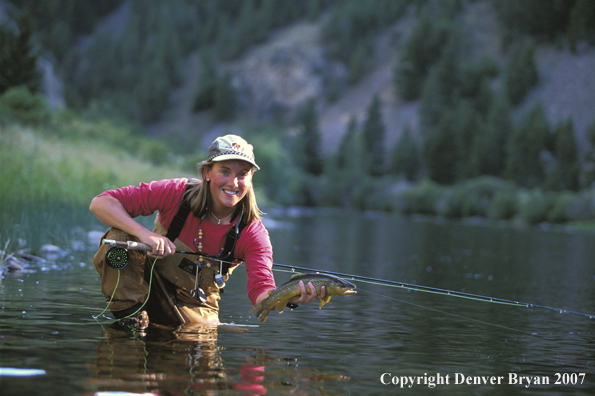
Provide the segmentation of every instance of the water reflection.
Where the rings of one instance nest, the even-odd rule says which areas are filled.
[[[280,314],[272,313],[263,325],[248,313],[245,272],[239,269],[230,280],[221,307],[221,321],[245,325],[231,329],[249,332],[231,332],[226,328],[148,328],[144,334],[112,324],[113,320],[93,320],[105,307],[99,288],[99,279],[91,261],[92,249],[48,267],[31,268],[19,275],[6,276],[0,283],[0,367],[42,371],[47,374],[25,378],[0,376],[1,396],[32,394],[80,396],[106,392],[158,393],[164,395],[323,394],[390,394],[402,391],[410,395],[424,395],[434,391],[451,395],[486,394],[595,394],[595,382],[591,373],[595,362],[595,319],[547,310],[493,304],[375,285],[357,283],[359,295],[348,298],[335,298],[320,311],[314,303]],[[391,216],[350,216],[317,214],[310,217],[275,217],[280,226],[270,230],[277,263],[362,275],[581,311],[595,314],[595,235],[467,226],[449,223],[417,222]],[[380,382],[382,373],[417,376],[462,373],[469,376],[520,374],[548,376],[553,383],[556,373],[588,373],[584,385],[517,386],[444,386],[430,391],[424,385],[402,390]],[[291,274],[275,271],[278,284],[287,280]]]
[[[186,324],[174,329],[152,326],[142,331],[115,322],[105,328],[101,335],[101,342],[97,345],[95,358],[88,362],[88,369],[93,375],[83,383],[92,395],[98,392],[120,392],[168,394],[201,395],[234,393],[250,395],[263,395],[267,393],[280,391],[292,394],[328,394],[321,384],[330,381],[347,381],[349,377],[323,373],[316,370],[299,368],[295,359],[279,358],[261,348],[242,348],[243,364],[236,368],[237,356],[231,364],[225,365],[224,347],[218,345],[218,335],[244,333],[249,329],[233,326],[207,326]]]

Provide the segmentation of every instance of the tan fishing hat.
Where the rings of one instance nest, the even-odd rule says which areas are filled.
[[[202,162],[200,165],[206,164],[210,162],[215,162],[236,159],[247,161],[251,164],[258,170],[260,170],[259,166],[256,163],[252,145],[248,144],[247,141],[240,137],[235,135],[225,135],[214,140],[208,149],[207,160]]]

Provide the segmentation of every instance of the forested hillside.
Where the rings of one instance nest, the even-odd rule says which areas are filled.
[[[478,215],[502,220],[520,216],[531,222],[592,219],[591,190],[595,175],[595,117],[590,110],[595,86],[595,2],[588,0],[496,0],[492,1],[450,0],[242,0],[167,1],[163,0],[58,1],[11,0],[4,3],[0,92],[4,119],[18,120],[23,101],[11,88],[26,85],[32,94],[41,91],[40,76],[22,75],[15,70],[31,71],[31,59],[49,59],[63,83],[66,106],[81,116],[127,124],[137,134],[158,137],[173,155],[159,154],[162,160],[193,161],[193,153],[221,131],[235,131],[253,139],[264,165],[261,178],[265,195],[276,203],[395,210],[405,213],[426,213],[457,217]]]

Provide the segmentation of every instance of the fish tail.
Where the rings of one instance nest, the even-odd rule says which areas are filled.
[[[265,321],[270,311],[263,306],[265,305],[261,302],[255,306],[248,311],[254,314],[255,314],[257,318],[261,323]]]
[[[263,310],[257,314],[257,316],[258,320],[262,323],[266,320],[270,311],[271,310]]]
[[[249,311],[251,313],[255,314],[259,311],[262,310],[262,303],[258,303],[258,304],[252,307]]]

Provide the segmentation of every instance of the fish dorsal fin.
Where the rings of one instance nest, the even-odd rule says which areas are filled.
[[[289,281],[291,281],[301,277],[307,274],[299,273],[295,273],[297,274],[293,274],[289,279]]]
[[[284,282],[281,286],[285,285],[289,283],[306,275],[308,274],[302,273],[295,273],[297,274],[293,274],[286,282]]]

